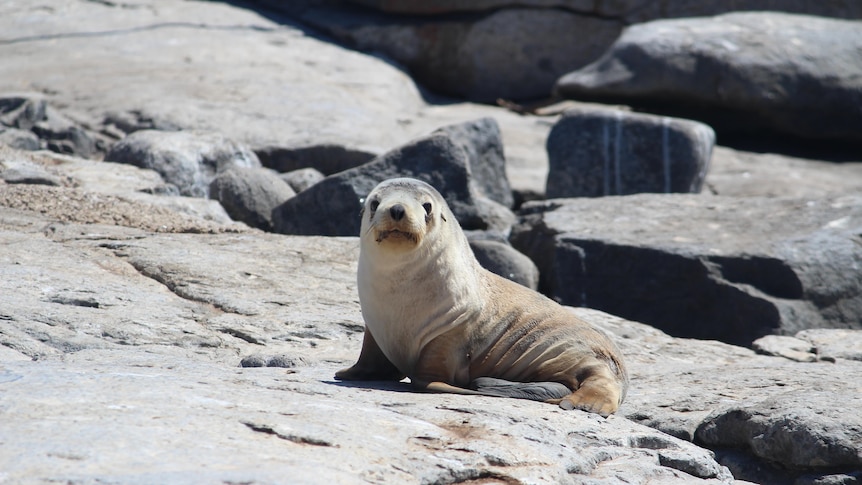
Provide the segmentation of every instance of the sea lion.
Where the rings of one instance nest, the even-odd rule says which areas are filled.
[[[626,394],[629,379],[618,348],[605,334],[594,328],[557,303],[536,292],[489,272],[479,265],[460,226],[442,196],[428,183],[408,178],[395,178],[380,183],[367,197],[363,205],[357,282],[362,314],[366,324],[361,353],[355,365],[335,373],[336,380],[400,380],[407,376],[416,388],[429,391],[530,399],[558,404],[565,409],[581,409],[606,416],[616,411]]]

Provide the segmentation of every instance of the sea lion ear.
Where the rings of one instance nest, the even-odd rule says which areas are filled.
[[[441,212],[441,219],[445,222],[447,222],[447,220],[444,213]]]

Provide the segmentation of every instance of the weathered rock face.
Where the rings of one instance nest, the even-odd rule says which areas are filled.
[[[824,2],[812,2],[804,0],[794,0],[777,2],[773,0],[741,0],[729,4],[720,0],[707,0],[696,2],[678,2],[663,0],[622,0],[609,2],[586,0],[433,0],[418,2],[411,0],[349,0],[350,2],[375,8],[387,12],[409,14],[434,14],[494,10],[517,7],[565,9],[569,11],[606,17],[619,17],[630,23],[662,18],[687,17],[713,15],[731,10],[748,10],[752,11],[773,10],[841,18],[862,18],[862,6],[850,0],[843,0]]]
[[[497,127],[484,119],[477,122],[444,129],[394,150],[362,166],[333,175],[279,206],[273,214],[275,231],[286,234],[313,235],[358,235],[361,221],[359,215],[364,197],[379,183],[386,179],[396,177],[412,177],[428,182],[444,195],[457,219],[465,229],[491,229],[506,230],[514,221],[514,216],[507,208],[480,194],[502,194],[508,185],[498,159],[493,161],[497,166],[474,171],[470,167],[488,165],[487,151],[488,139],[499,132],[474,130],[478,127]],[[491,146],[501,146],[497,140]],[[454,129],[455,136],[448,134]]]
[[[439,92],[481,102],[495,102],[498,98],[513,99],[529,99],[546,97],[559,77],[598,58],[620,33],[622,26],[619,22],[598,17],[581,15],[563,10],[512,8],[493,11],[479,15],[406,20],[369,13],[351,12],[346,16],[341,8],[317,7],[303,12],[298,18],[363,51],[382,52],[406,67],[425,86]]]
[[[547,141],[549,168],[546,192],[547,198],[578,197],[593,197],[642,193],[700,192],[708,168],[715,136],[711,128],[703,124],[686,120],[632,113],[614,109],[580,108],[566,111],[553,127]]]
[[[107,161],[130,164],[158,172],[166,182],[175,185],[183,196],[206,197],[209,192],[209,186],[217,174],[231,168],[247,168],[260,167],[260,163],[256,155],[244,146],[215,133],[167,132],[152,130],[141,130],[133,133],[113,145],[105,157]]]
[[[774,132],[809,138],[837,140],[856,143],[862,142],[862,115],[856,107],[862,103],[862,65],[856,61],[862,46],[862,24],[856,22],[787,14],[763,13],[735,13],[709,18],[662,20],[629,27],[600,60],[560,79],[555,90],[564,96],[582,99],[615,99],[685,114],[708,122],[720,130],[737,131],[769,130]]]
[[[561,199],[527,204],[511,238],[513,246],[533,259],[541,271],[543,292],[566,304],[588,306],[656,326],[676,336],[716,339],[744,345],[765,334],[793,334],[802,329],[823,327],[860,328],[862,305],[862,252],[860,245],[862,200],[856,195],[813,201],[802,199],[730,198],[675,195],[639,195],[597,199]]]

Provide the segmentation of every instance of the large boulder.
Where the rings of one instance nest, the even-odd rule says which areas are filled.
[[[664,193],[677,192],[700,192],[710,161],[715,135],[710,127],[693,121],[634,113],[608,108],[578,108],[567,110],[556,123],[548,136],[547,145],[549,164],[546,198],[573,197],[594,197],[610,195],[625,195],[644,192]]]
[[[274,172],[268,169],[258,168],[235,167],[223,171],[215,176],[209,187],[209,197],[218,200],[232,218],[245,223],[252,227],[268,231],[272,230],[272,213],[275,208],[296,194],[292,188]]]
[[[565,304],[595,308],[655,326],[677,336],[713,339],[745,345],[766,334],[791,334],[810,327],[862,328],[862,272],[847,269],[862,267],[862,225],[862,197],[848,196],[811,201],[807,199],[735,198],[677,195],[642,195],[593,199],[557,199],[526,204],[510,238],[514,247],[532,258],[540,268],[542,291]]]
[[[498,124],[494,118],[486,117],[469,122],[450,125],[441,128],[436,131],[445,134],[464,150],[466,154],[475,188],[479,194],[505,206],[511,208],[514,202],[514,197],[506,174],[506,162],[500,129]]]
[[[105,157],[107,161],[130,164],[158,172],[166,182],[175,185],[183,196],[206,197],[209,192],[209,186],[215,176],[222,171],[235,167],[248,168],[261,166],[256,155],[245,146],[216,133],[184,132],[164,132],[156,130],[141,130],[133,133],[113,145]]]
[[[715,17],[656,21],[629,27],[601,59],[560,79],[556,86],[557,93],[570,98],[617,100],[665,111],[680,113],[706,121],[720,130],[747,132],[761,130],[807,138],[862,142],[862,113],[858,108],[862,103],[862,64],[858,60],[862,45],[862,23],[858,22],[769,12],[727,14]]]
[[[495,183],[507,188],[504,178],[484,179],[477,180],[471,168],[486,161],[483,156],[488,143],[488,137],[451,136],[449,132],[454,129],[457,134],[471,126],[494,126],[480,120],[461,127],[444,129],[393,150],[362,166],[330,176],[282,204],[273,213],[274,228],[278,232],[286,234],[315,235],[358,235],[361,221],[359,215],[365,196],[379,183],[386,179],[396,177],[410,177],[420,179],[434,186],[446,199],[455,216],[465,229],[493,229],[506,230],[514,221],[514,216],[508,208],[481,194],[486,193],[502,193],[499,189],[488,189]],[[498,169],[477,174],[499,173]],[[465,150],[469,145],[475,148]]]

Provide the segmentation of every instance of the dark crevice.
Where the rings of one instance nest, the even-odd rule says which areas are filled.
[[[275,436],[284,440],[299,444],[317,446],[334,447],[335,445],[327,441],[311,437],[298,435],[290,433],[285,433],[277,431],[274,427],[250,422],[242,422],[245,426],[254,431]]]

